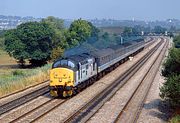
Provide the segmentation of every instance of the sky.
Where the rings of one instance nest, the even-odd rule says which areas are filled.
[[[87,19],[104,19],[129,20],[133,19],[138,20],[148,20],[146,21],[155,20],[163,20],[176,18],[174,19],[180,19],[180,0],[0,0],[0,15],[4,15],[21,16],[25,17],[26,16],[32,16],[37,18],[42,17],[53,16],[65,19],[76,19],[80,18]]]

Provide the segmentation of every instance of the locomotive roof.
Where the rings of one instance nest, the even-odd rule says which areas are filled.
[[[93,58],[93,56],[96,58],[106,56],[111,54],[117,50],[120,50],[125,48],[131,45],[133,45],[142,41],[144,40],[140,39],[136,39],[138,40],[130,41],[131,42],[126,42],[122,44],[111,46],[110,47],[105,49],[101,49],[97,50],[97,49],[93,51],[85,51],[88,53],[82,53],[68,56],[62,59],[72,60],[70,61],[72,61],[76,64],[78,64],[80,62],[82,64],[86,63],[89,58]]]
[[[70,60],[77,64],[79,63],[84,64],[88,62],[87,60],[91,58],[92,60],[93,57],[87,53],[82,53],[84,54],[74,55],[69,56],[66,58],[64,59]]]

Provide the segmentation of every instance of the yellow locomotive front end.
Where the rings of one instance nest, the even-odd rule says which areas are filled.
[[[74,76],[74,72],[73,70],[68,68],[69,67],[65,67],[59,66],[61,67],[56,67],[51,69],[50,72],[50,92],[51,96],[55,97],[60,96],[64,97],[71,96],[72,96],[73,92],[74,82],[75,77]]]

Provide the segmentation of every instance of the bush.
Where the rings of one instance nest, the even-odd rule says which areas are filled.
[[[162,87],[160,89],[160,96],[171,104],[171,106],[176,107],[174,108],[180,107],[180,49],[178,48],[172,48],[170,51],[168,56],[164,64],[163,65],[164,69],[162,71],[162,75],[166,77],[166,81]],[[180,42],[180,36],[178,36],[172,41],[174,41],[175,47],[180,43],[177,42]]]
[[[180,48],[180,35],[178,36],[176,36],[173,41],[174,41],[175,46],[176,48]]]
[[[171,105],[176,107],[180,107],[180,75],[172,75],[168,77],[166,82],[164,84],[160,89],[161,94],[160,92],[161,99],[162,98],[170,102]]]
[[[15,76],[23,76],[24,75],[23,71],[19,70],[16,70],[11,73]]]
[[[164,66],[164,68],[162,72],[163,76],[167,77],[172,75],[173,74],[180,74],[180,49],[176,48],[172,48],[169,53],[169,55],[163,66]]]
[[[180,123],[180,115],[177,115],[173,117],[170,121],[170,123]]]

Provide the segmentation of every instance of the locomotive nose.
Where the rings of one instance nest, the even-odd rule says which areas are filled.
[[[55,68],[51,70],[50,71],[50,92],[52,96],[62,95],[66,95],[63,93],[67,93],[69,91],[72,93],[71,91],[74,85],[74,72],[71,70],[67,68]]]
[[[56,69],[52,69],[50,72],[50,86],[59,86],[57,85],[62,86],[73,86],[74,84],[74,76],[73,71],[67,68],[54,68]]]

